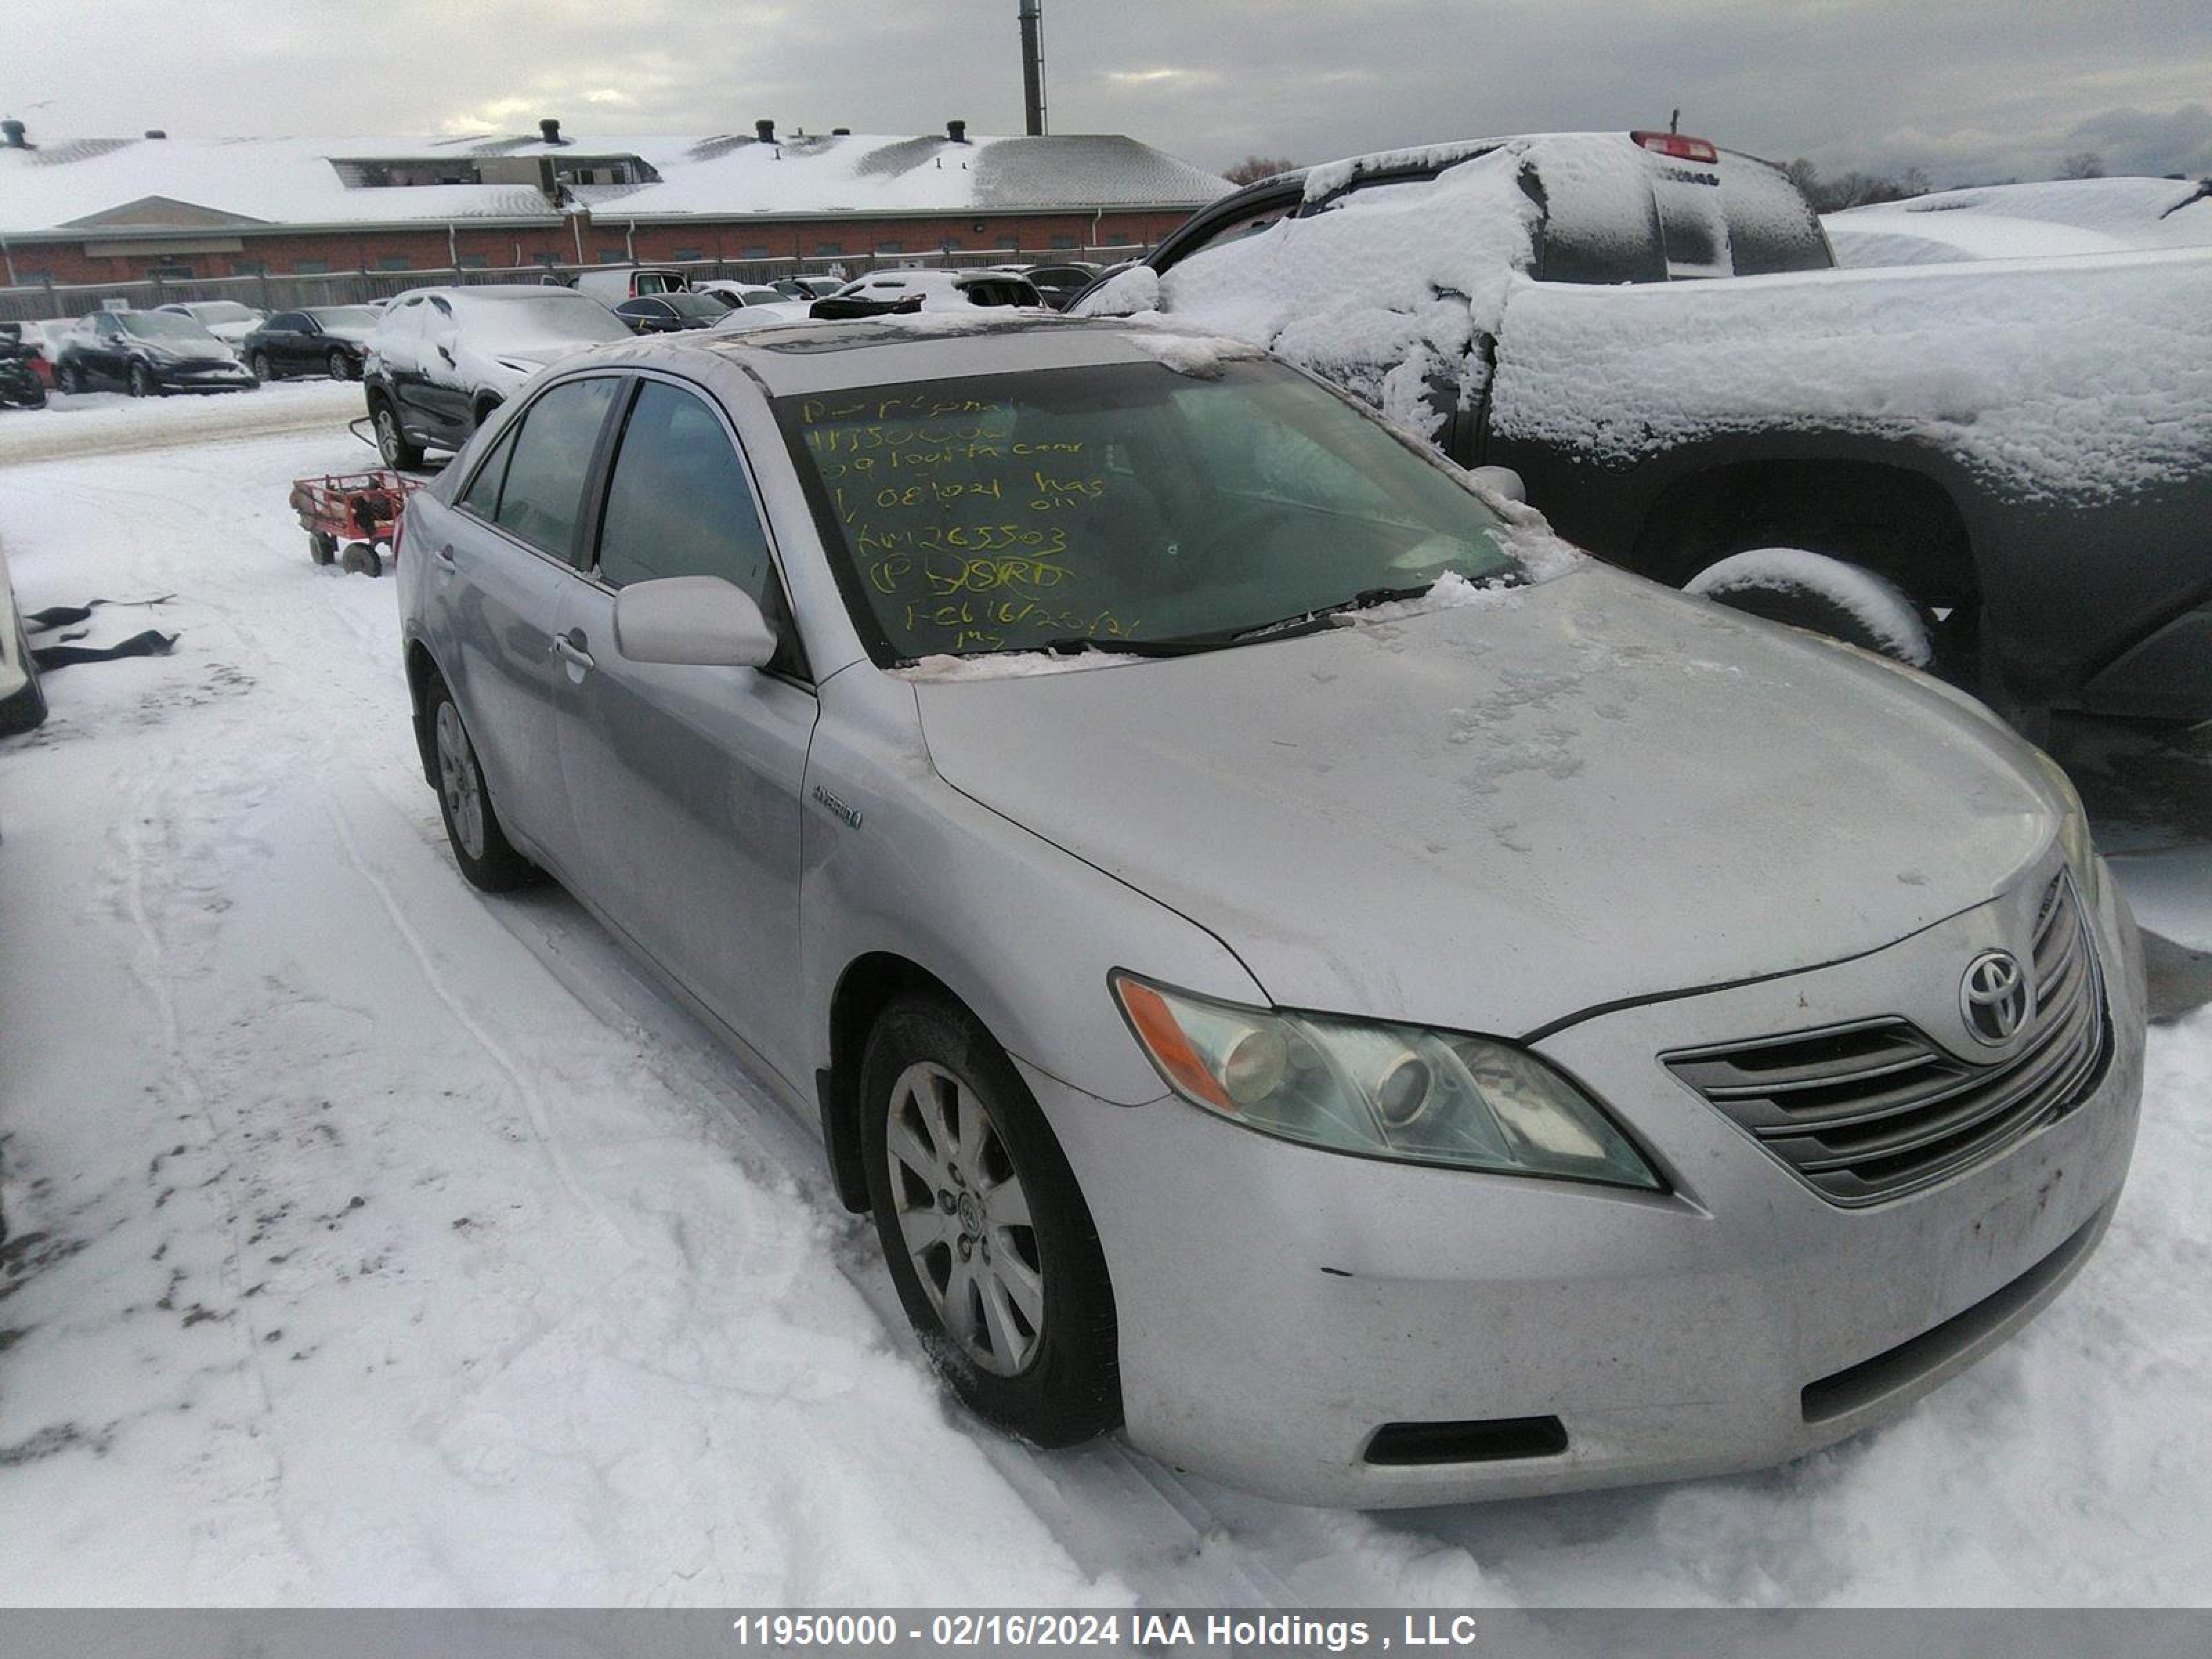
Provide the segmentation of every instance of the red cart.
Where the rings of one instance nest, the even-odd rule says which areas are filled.
[[[379,546],[396,550],[397,523],[407,496],[421,485],[419,481],[387,470],[301,478],[293,485],[289,502],[309,536],[310,556],[319,567],[337,561],[345,571],[378,576],[382,571]]]

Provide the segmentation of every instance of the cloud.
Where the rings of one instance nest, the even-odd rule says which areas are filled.
[[[2206,86],[2212,86],[2212,4],[2129,0],[1120,0],[1049,8],[1046,44],[1050,120],[1054,131],[1123,131],[1216,167],[1254,152],[1312,161],[1456,136],[1662,125],[1680,106],[1683,129],[1758,155],[1810,157],[1826,171],[1922,165],[1938,179],[2047,173],[2069,150],[2098,149],[2114,171],[2207,168]],[[531,130],[539,117],[558,117],[580,137],[620,116],[613,133],[749,131],[753,119],[872,132],[927,132],[959,116],[978,134],[1021,131],[1022,93],[1015,7],[879,0],[631,0],[620,9],[588,0],[385,0],[374,9],[306,0],[272,8],[207,0],[236,27],[176,27],[174,0],[104,0],[42,9],[33,74],[10,78],[10,98],[56,100],[39,125],[74,137],[131,132],[155,125],[184,134]],[[332,99],[313,65],[336,37],[360,60],[391,65],[372,104]]]
[[[2160,174],[2179,173],[2197,177],[2212,176],[2212,108],[2197,102],[2160,115],[2131,108],[2109,111],[2076,124],[2069,135],[2073,148],[2097,149],[2110,173]]]
[[[1104,75],[1105,81],[1118,86],[1136,88],[1194,87],[1218,83],[1222,76],[1212,70],[1183,68],[1158,67],[1139,70],[1109,70]]]

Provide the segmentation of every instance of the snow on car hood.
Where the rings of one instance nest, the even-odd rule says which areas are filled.
[[[2014,738],[1960,700],[1911,685],[1876,660],[1590,565],[1498,605],[1459,607],[1218,653],[1036,678],[915,684],[927,747],[940,775],[970,797],[1203,925],[1236,951],[1276,1004],[1520,1035],[1595,1006],[1807,968],[1879,948],[1997,894],[2049,848],[2057,822]]]

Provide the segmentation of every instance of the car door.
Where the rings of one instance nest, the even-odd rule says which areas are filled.
[[[417,393],[426,428],[447,447],[457,447],[474,431],[473,401],[477,387],[471,385],[460,362],[459,338],[463,323],[453,305],[436,294],[425,296],[424,344],[422,354],[422,374]]]
[[[422,356],[426,349],[425,326],[428,313],[427,299],[419,295],[398,301],[378,325],[373,342],[384,380],[398,408],[402,423],[410,435],[421,437],[430,432],[430,423],[422,401]]]
[[[127,379],[128,337],[118,318],[105,312],[95,316],[82,361],[96,384],[123,385]]]
[[[805,1065],[796,1053],[801,786],[817,708],[748,470],[723,413],[699,391],[675,380],[641,375],[617,441],[604,493],[592,580],[574,585],[564,617],[559,749],[577,839],[576,867],[583,890],[651,957],[777,1068],[795,1078]],[[630,663],[616,650],[611,617],[622,587],[659,576],[723,576],[756,597],[784,641],[769,669]]]
[[[586,489],[621,381],[609,374],[556,381],[532,400],[487,450],[455,498],[449,539],[433,536],[422,550],[437,603],[451,622],[453,660],[443,663],[501,817],[556,865],[567,868],[572,843],[554,730],[562,665],[554,638],[571,589],[581,585],[577,570]]]
[[[283,313],[268,325],[284,368],[292,370],[310,370],[321,368],[323,343],[318,325],[309,315],[297,312]]]

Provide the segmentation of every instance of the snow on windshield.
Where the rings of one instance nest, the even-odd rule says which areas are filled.
[[[308,313],[325,332],[342,337],[365,338],[380,320],[380,313],[367,306],[318,307]]]
[[[128,332],[143,338],[168,341],[179,343],[217,344],[216,337],[201,324],[187,315],[162,312],[118,313],[121,326]]]

